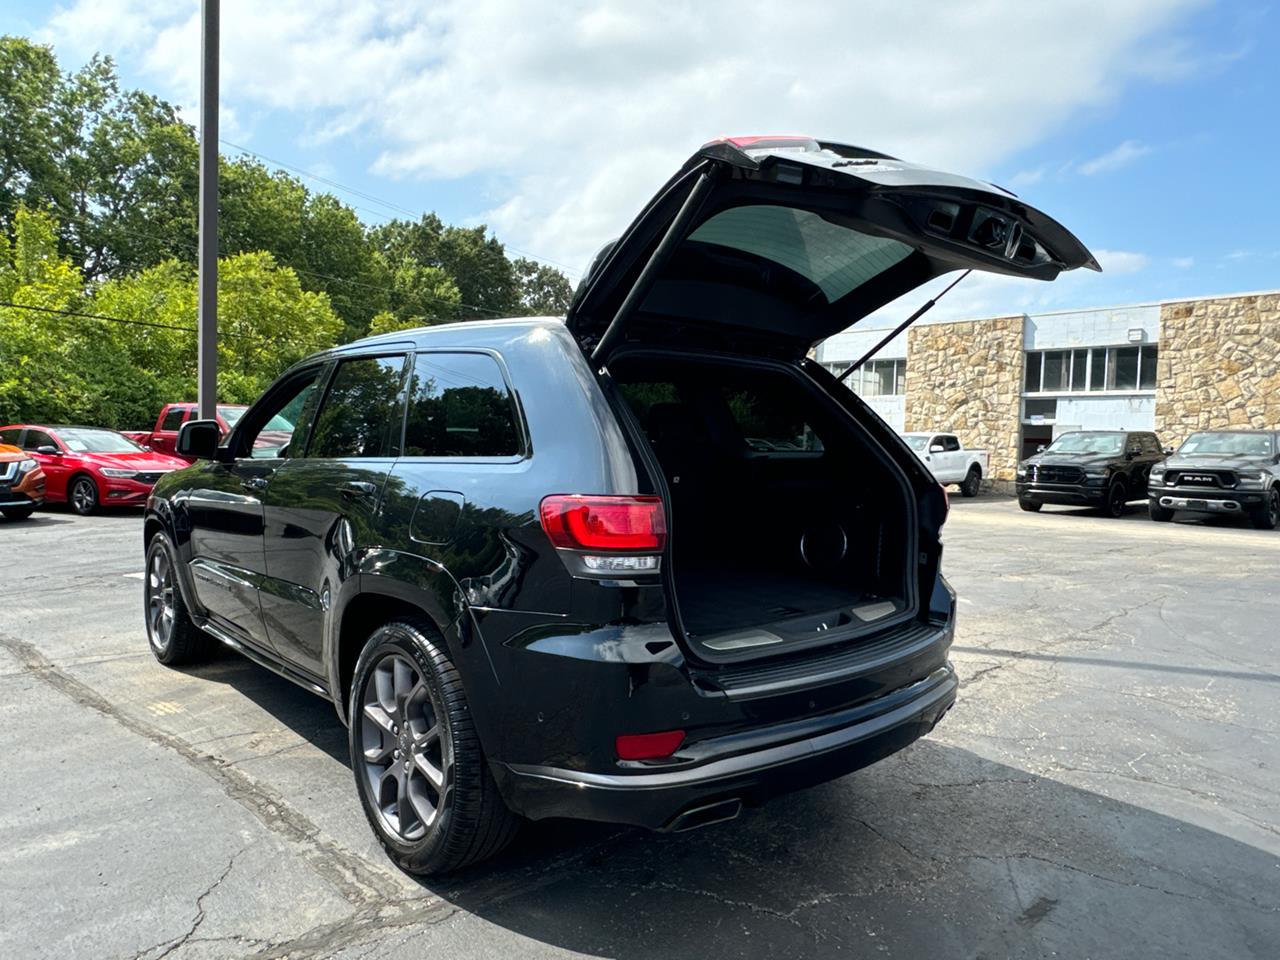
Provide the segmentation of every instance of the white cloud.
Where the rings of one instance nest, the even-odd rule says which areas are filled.
[[[1188,269],[1194,266],[1195,261],[1193,257],[1188,256],[1184,257],[1176,257],[1171,260],[1171,264],[1176,268],[1182,270]]]
[[[394,4],[363,0],[224,0],[222,96],[243,120],[281,110],[302,117],[310,139],[376,147],[375,173],[391,178],[438,179],[479,176],[474,215],[491,223],[505,241],[563,263],[584,264],[603,241],[617,235],[652,193],[701,142],[721,134],[800,132],[866,145],[918,161],[977,175],[1056,131],[1076,111],[1116,99],[1126,84],[1159,72],[1139,56],[1200,0],[1121,0],[1093,7],[1086,18],[1072,5],[1011,3],[989,0],[944,5],[912,0],[840,5],[809,0],[646,4],[569,0],[553,5],[509,0],[407,0]],[[198,7],[159,0],[78,0],[53,14],[46,33],[69,63],[98,49],[128,58],[167,96],[190,107],[198,92]],[[1166,74],[1188,55],[1166,44],[1159,63]],[[1032,170],[1023,186],[1044,175]],[[392,186],[377,190],[395,200]]]
[[[1029,170],[1023,170],[1016,173],[1009,179],[1009,187],[1019,189],[1034,185],[1038,183],[1044,178],[1046,171],[1046,167],[1042,166],[1035,169]]]
[[[1150,259],[1147,255],[1135,252],[1100,249],[1093,251],[1095,256],[1105,273],[1118,274],[1129,274],[1143,270],[1149,265]]]
[[[1111,150],[1079,165],[1079,172],[1087,176],[1105,172],[1110,172],[1126,166],[1135,160],[1151,152],[1151,147],[1134,140],[1126,140]]]

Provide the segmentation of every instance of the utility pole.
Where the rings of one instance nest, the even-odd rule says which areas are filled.
[[[201,125],[200,129],[198,259],[198,400],[200,419],[216,418],[217,383],[218,156],[219,68],[219,36],[220,0],[202,0],[201,87],[200,99]]]

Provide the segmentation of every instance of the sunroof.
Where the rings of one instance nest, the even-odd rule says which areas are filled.
[[[799,274],[818,286],[831,303],[899,263],[912,253],[912,247],[895,240],[871,236],[829,222],[806,210],[774,205],[747,205],[727,209],[710,218],[689,235],[690,240],[736,249],[773,261]]]

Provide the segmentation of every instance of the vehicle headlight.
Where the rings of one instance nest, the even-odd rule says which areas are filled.
[[[128,469],[118,468],[102,468],[101,473],[107,477],[117,479],[127,479],[136,476],[137,471]]]
[[[18,463],[17,472],[19,476],[34,471],[38,466],[38,462],[34,459],[29,458],[23,460]]]
[[[1238,486],[1252,488],[1261,488],[1265,475],[1260,471],[1242,471],[1237,473]]]
[[[1162,467],[1156,467],[1151,470],[1149,474],[1150,481],[1156,484],[1163,484],[1165,481],[1165,477],[1166,469]]]
[[[1016,476],[1020,477],[1024,477],[1028,475],[1029,469],[1027,465],[1020,462],[1016,467]]]
[[[1092,479],[1105,479],[1108,475],[1109,471],[1104,468],[1102,469],[1086,469],[1084,472],[1086,477]]]

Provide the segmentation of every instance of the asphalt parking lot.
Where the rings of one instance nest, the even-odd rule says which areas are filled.
[[[956,500],[946,533],[946,570],[962,596],[955,660],[964,679],[960,702],[931,737],[855,776],[748,811],[734,823],[676,837],[570,822],[533,824],[501,858],[443,882],[417,883],[383,858],[361,814],[346,759],[345,735],[330,706],[230,653],[182,673],[155,664],[142,634],[140,516],[43,513],[24,523],[0,523],[0,957],[272,957],[831,957],[1277,957],[1280,943],[1280,630],[1280,535],[1231,524],[1151,524],[1139,509],[1117,522],[1066,509],[1023,515],[1011,499]]]

